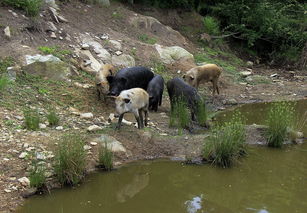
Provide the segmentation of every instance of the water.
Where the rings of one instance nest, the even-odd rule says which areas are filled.
[[[56,212],[75,213],[87,212],[120,213],[207,213],[211,212],[216,213],[287,213],[291,212],[303,213],[307,212],[307,144],[288,146],[282,149],[273,149],[265,147],[255,147],[249,148],[249,155],[236,167],[229,169],[221,169],[210,165],[196,166],[188,166],[178,162],[162,161],[146,161],[134,163],[117,170],[107,173],[97,173],[90,175],[82,185],[74,189],[68,188],[52,191],[50,195],[35,196],[27,200],[22,208],[17,213],[37,212],[52,213]],[[242,114],[247,115],[248,123],[254,123],[263,124],[265,110],[260,108],[267,108],[267,104],[263,105],[248,105],[249,110],[244,111],[246,106],[241,107]],[[307,101],[298,101],[296,108],[300,115],[306,111]],[[254,113],[249,113],[252,107]],[[306,133],[306,126],[302,129]]]

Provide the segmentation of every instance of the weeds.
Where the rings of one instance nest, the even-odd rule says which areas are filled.
[[[285,140],[287,136],[287,129],[293,124],[294,120],[294,103],[283,101],[279,102],[272,103],[272,104],[268,113],[268,118],[266,122],[268,126],[268,128],[266,132],[267,142],[268,140],[268,146],[280,148]]]
[[[39,114],[37,110],[32,110],[34,109],[26,108],[28,109],[24,109],[23,112],[25,120],[25,128],[29,130],[35,130],[39,129],[39,125],[40,121]]]
[[[0,75],[1,73],[5,73],[7,72],[7,68],[14,65],[14,59],[12,57],[8,57],[1,59],[0,57]]]
[[[3,76],[0,76],[0,92],[4,90],[9,84],[9,80],[5,75],[1,75]]]
[[[198,102],[197,110],[196,115],[197,120],[200,126],[206,126],[206,123],[208,119],[208,114],[206,106],[204,101],[202,100]]]
[[[138,37],[140,41],[144,42],[145,43],[153,45],[154,44],[158,41],[154,38],[149,37],[147,34],[140,34],[142,35],[138,35],[140,36]]]
[[[203,25],[206,33],[208,33],[210,35],[218,35],[220,34],[219,25],[218,21],[214,18],[210,16],[205,16],[207,17],[204,17],[203,21]]]
[[[104,145],[100,144],[99,149],[99,166],[100,166],[106,170],[110,171],[113,167],[113,155],[112,151],[108,148],[108,142],[106,141],[105,140]]]
[[[45,174],[46,168],[43,161],[39,161],[35,159],[36,160],[32,160],[32,165],[29,176],[30,184],[31,187],[35,187],[39,189],[41,189],[45,186],[46,180]]]
[[[39,49],[42,53],[46,54],[50,54],[55,56],[61,59],[62,60],[66,59],[65,58],[65,56],[70,55],[72,52],[69,50],[64,50],[57,46],[40,46],[39,48],[38,46],[38,51]]]
[[[50,126],[57,126],[59,124],[59,120],[60,120],[58,116],[53,109],[50,109],[48,110],[47,119]]]
[[[85,168],[86,164],[85,162],[86,154],[84,148],[84,142],[80,135],[72,134],[67,134],[62,137],[60,142],[56,151],[54,170],[59,181],[62,185],[66,184],[70,185],[74,185],[78,183],[83,179],[85,172]]]
[[[178,99],[174,101],[171,111],[170,120],[169,125],[172,127],[186,128],[189,127],[190,120],[189,115],[189,109],[188,111],[187,105],[183,98],[178,98]]]
[[[233,115],[232,119],[228,122],[226,122],[222,125],[218,125],[212,128],[212,132],[208,139],[204,144],[203,151],[203,158],[208,161],[219,166],[225,167],[229,167],[233,165],[236,160],[241,156],[246,153],[246,148],[244,144],[245,140],[245,131],[241,114],[238,112]]]
[[[3,3],[6,5],[12,6],[12,7],[24,10],[28,16],[30,16],[34,17],[38,15],[40,11],[43,2],[41,1],[43,0],[3,0]]]

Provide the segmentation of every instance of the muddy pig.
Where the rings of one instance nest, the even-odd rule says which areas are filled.
[[[119,70],[115,76],[108,76],[107,78],[110,85],[109,95],[111,96],[115,96],[119,95],[121,91],[133,88],[143,88],[141,89],[147,90],[147,86],[150,81],[154,76],[153,72],[151,72],[148,68],[144,67],[133,67],[129,68],[126,68]]]
[[[173,110],[174,104],[178,99],[183,99],[184,102],[186,102],[188,108],[190,109],[191,113],[191,117],[194,122],[196,120],[195,117],[196,116],[198,107],[202,100],[196,89],[185,82],[182,78],[176,77],[167,82],[167,89],[170,99],[171,107]]]
[[[191,69],[185,74],[183,75],[183,79],[190,85],[198,89],[200,83],[202,82],[206,82],[211,81],[213,85],[213,95],[214,97],[215,91],[215,89],[219,95],[218,80],[220,75],[222,71],[222,68],[214,64],[206,64],[202,66],[198,66]]]
[[[140,88],[132,88],[134,89],[124,90],[115,98],[116,110],[116,111],[119,115],[119,118],[118,123],[116,127],[118,129],[120,128],[124,113],[131,112],[133,113],[137,121],[139,129],[144,127],[143,114],[142,115],[143,111],[145,115],[145,126],[147,126],[148,115],[149,97],[148,93],[144,90]]]
[[[159,75],[155,75],[149,83],[147,89],[147,91],[149,95],[149,109],[154,111],[157,112],[158,106],[158,105],[161,106],[162,102],[162,98],[164,87],[164,81],[163,77]]]
[[[105,102],[106,98],[107,93],[108,95],[109,89],[109,84],[107,78],[109,76],[114,76],[115,72],[115,68],[110,64],[104,64],[101,68],[96,74],[95,79],[96,87],[98,95],[98,100],[99,100],[103,99]]]

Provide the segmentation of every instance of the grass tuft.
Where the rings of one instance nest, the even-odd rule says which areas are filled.
[[[198,102],[196,117],[198,122],[200,126],[206,126],[208,118],[208,113],[205,103],[206,102],[202,100]]]
[[[80,135],[76,134],[67,134],[62,137],[56,151],[55,162],[54,169],[58,180],[62,185],[66,184],[71,185],[75,185],[79,183],[84,178],[86,162],[86,153],[84,149],[84,140]]]
[[[266,132],[267,142],[268,140],[268,146],[273,147],[279,148],[282,147],[284,141],[286,140],[287,136],[287,130],[294,122],[294,103],[290,102],[282,101],[281,102],[277,102],[273,103],[272,104],[268,113],[268,118],[266,122],[268,126],[268,128]]]
[[[43,1],[41,0],[3,0],[3,4],[11,6],[15,8],[21,9],[25,11],[28,16],[30,16],[34,17],[38,15],[42,6]]]
[[[23,110],[23,112],[25,120],[25,128],[29,130],[35,130],[39,129],[39,126],[40,120],[38,111],[33,109],[27,108]]]
[[[172,127],[185,128],[189,127],[190,121],[189,111],[187,107],[187,105],[183,98],[177,98],[179,99],[175,100],[171,110],[170,120],[169,125]]]
[[[207,141],[205,141],[203,148],[203,158],[206,160],[224,168],[232,166],[238,159],[240,157],[246,153],[246,146],[244,145],[245,139],[245,131],[243,121],[241,114],[238,112],[233,115],[232,119],[228,122],[226,122],[222,125],[218,125],[213,127],[212,132]]]
[[[108,171],[112,170],[113,166],[113,155],[112,151],[108,148],[107,141],[106,142],[105,140],[104,145],[100,144],[99,149],[99,166],[103,168]]]
[[[3,76],[0,76],[0,91],[3,91],[9,84],[9,80],[5,75],[1,75]]]
[[[42,161],[34,160],[32,160],[32,168],[31,168],[29,176],[30,184],[31,187],[36,187],[37,189],[41,189],[45,186],[46,182],[46,178],[45,174],[46,168]]]
[[[140,41],[144,42],[145,43],[153,45],[154,44],[157,42],[157,39],[149,37],[147,34],[140,34],[142,35],[138,35],[140,36],[138,37]]]
[[[48,120],[50,126],[57,126],[59,124],[59,120],[60,120],[58,116],[53,109],[49,109],[47,116],[47,120]]]

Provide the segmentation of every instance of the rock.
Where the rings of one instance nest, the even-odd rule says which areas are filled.
[[[107,50],[103,48],[101,44],[96,41],[94,41],[91,37],[87,36],[84,36],[83,40],[83,44],[86,44],[93,48],[94,52],[97,54],[97,58],[98,57],[106,63],[112,62],[111,61],[111,55]]]
[[[109,41],[108,45],[112,46],[110,47],[116,50],[121,50],[122,48],[122,47],[121,43],[115,40],[109,40]]]
[[[90,126],[86,129],[90,132],[100,130],[103,128],[97,125],[92,125]]]
[[[179,60],[184,59],[190,60],[194,60],[194,56],[186,50],[178,46],[166,47],[156,44],[155,43],[155,47],[159,54],[162,62],[166,64],[171,64]]]
[[[254,63],[250,61],[247,61],[246,64],[247,67],[252,68]]]
[[[91,149],[92,148],[88,145],[84,145],[83,147],[85,151],[86,149],[86,151]]]
[[[118,56],[122,54],[122,51],[117,51],[114,53]]]
[[[44,153],[38,152],[36,152],[36,159],[39,160],[46,160],[46,155],[45,157]]]
[[[41,129],[45,129],[47,126],[45,124],[39,123],[39,128]]]
[[[55,33],[56,32],[51,32],[50,37],[54,39],[58,38],[57,37]]]
[[[19,178],[18,181],[19,182],[20,182],[22,186],[26,186],[24,187],[30,186],[30,180],[26,177],[21,177],[23,178]]]
[[[236,99],[232,98],[228,100],[227,99],[227,104],[234,105],[238,104]]]
[[[140,135],[140,137],[143,143],[147,143],[146,144],[151,142],[153,137],[154,136],[150,133],[152,132],[146,131],[145,132],[141,132]]]
[[[133,125],[133,122],[128,121],[123,118],[122,120],[122,124],[123,123],[127,125],[131,125],[129,126]]]
[[[58,126],[57,125],[56,130],[63,130],[63,126]]]
[[[99,144],[104,145],[106,142],[107,144],[107,148],[113,152],[124,152],[126,153],[127,151],[123,145],[113,137],[106,135],[101,135],[101,136],[94,139],[93,140],[92,142],[95,142]]]
[[[28,157],[28,153],[26,152],[22,152],[19,156],[20,159],[24,159],[27,155]]]
[[[10,81],[15,81],[17,76],[17,72],[18,74],[21,73],[21,69],[17,64],[16,66],[10,67],[7,68],[8,77]]]
[[[87,44],[82,44],[81,47],[83,50],[89,50],[90,46]]]
[[[108,7],[110,6],[110,1],[108,0],[96,0],[96,3],[103,6]]]
[[[23,71],[29,74],[41,76],[41,77],[46,78],[51,80],[60,81],[68,80],[71,75],[71,70],[70,65],[66,63],[61,61],[51,61],[41,62],[37,61],[37,62],[32,63],[23,67]]]
[[[88,112],[90,113],[84,113],[80,114],[80,118],[87,119],[93,118],[94,117],[92,113]]]
[[[100,38],[103,40],[108,40],[109,39],[109,35],[107,34],[103,34]]]
[[[96,146],[98,144],[95,142],[91,142],[89,143],[93,146]]]
[[[63,17],[64,16],[59,15],[56,9],[52,7],[47,8],[49,9],[49,12],[53,20],[57,22],[58,23],[62,22],[66,23],[69,21]]]
[[[85,60],[84,56],[85,57],[89,58],[86,60],[90,62],[89,63],[91,68],[92,69],[97,72],[99,69],[100,71],[101,66],[100,62],[97,61],[93,56],[89,50],[84,50],[79,52],[80,54],[80,56],[83,60],[84,62]]]
[[[5,189],[3,190],[7,193],[13,192],[9,189]]]
[[[114,113],[110,113],[108,120],[110,123],[115,120],[115,116]]]
[[[80,111],[72,107],[69,107],[69,110],[71,114],[80,115],[81,114]]]
[[[4,31],[4,35],[9,39],[11,38],[11,34],[9,26],[5,27]]]
[[[21,195],[23,198],[27,198],[36,194],[37,190],[38,189],[34,187],[30,187],[32,188],[29,188],[22,192]]]
[[[44,0],[47,5],[53,8],[58,9],[58,7],[56,3],[55,4],[55,0]]]
[[[277,77],[278,74],[276,73],[269,76],[272,77],[270,78]]]
[[[131,67],[135,66],[135,61],[133,57],[129,55],[125,54],[124,54],[117,56],[118,55],[113,55],[112,58],[112,64],[116,67]]]
[[[43,55],[38,54],[36,55],[32,55],[34,56],[28,55],[25,56],[26,62],[27,65],[31,64],[35,62],[60,62],[61,60],[59,58],[52,55],[47,55],[43,56]]]
[[[56,32],[57,30],[57,29],[53,22],[49,21],[46,23],[46,31]]]
[[[239,73],[242,77],[246,77],[251,75],[253,73],[248,71],[247,71],[243,71]]]

